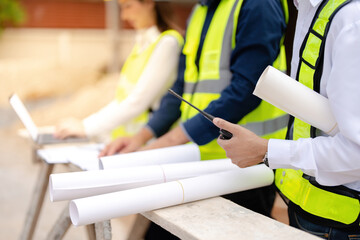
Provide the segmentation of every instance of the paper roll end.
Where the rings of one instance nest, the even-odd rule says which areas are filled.
[[[79,226],[79,213],[76,203],[74,201],[70,201],[69,205],[69,209],[70,217],[72,224],[76,226]]]
[[[335,125],[327,132],[326,133],[331,136],[337,135],[335,134],[338,133],[339,131],[338,125],[336,122]]]
[[[269,73],[268,73],[273,67],[269,65],[270,66],[267,66],[259,78],[256,85],[254,90],[253,93],[254,95],[260,97],[261,99],[260,94],[261,96],[261,90],[260,90],[262,86],[263,81],[266,79]]]

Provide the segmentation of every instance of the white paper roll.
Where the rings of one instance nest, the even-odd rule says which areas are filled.
[[[210,174],[176,181],[111,193],[80,199],[72,200],[69,205],[70,216],[72,223],[76,226],[94,223],[110,219],[157,209],[216,196],[237,192],[269,185],[273,182],[274,176],[272,170],[262,164],[255,166],[223,172]]]
[[[213,160],[157,165],[145,166],[126,168],[95,171],[65,173],[51,174],[49,182],[49,193],[51,201],[57,201],[70,200],[113,192],[150,185],[172,181],[180,179],[198,176],[211,173],[237,169],[238,167],[232,163],[230,159],[222,159],[220,160]]]
[[[148,167],[128,168],[95,171],[77,172],[69,173],[51,174],[49,180],[49,192],[51,202],[58,201],[69,200],[112,192],[159,183],[163,178],[163,172],[161,168],[157,166],[146,166]]]
[[[253,94],[275,106],[301,120],[321,130],[327,134],[333,136],[339,131],[336,120],[331,111],[329,104],[328,99],[295,80],[278,70],[270,66],[268,66],[261,75],[254,90]]]
[[[112,169],[117,168],[138,166],[151,165],[172,163],[183,162],[187,162],[200,161],[200,154],[199,147],[195,144],[184,144],[184,145],[162,148],[150,150],[134,152],[125,154],[121,154],[110,156],[100,158],[100,169]]]

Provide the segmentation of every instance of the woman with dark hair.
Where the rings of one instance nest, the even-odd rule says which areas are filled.
[[[136,31],[136,43],[122,68],[118,85],[116,91],[116,98],[106,106],[95,113],[82,120],[74,118],[63,119],[56,127],[55,136],[62,139],[72,136],[83,137],[94,137],[103,136],[104,133],[113,137],[133,135],[147,122],[150,109],[154,110],[158,108],[159,102],[166,90],[172,85],[175,80],[179,56],[183,39],[175,22],[173,16],[169,3],[158,3],[151,0],[119,0],[121,11],[121,19],[133,27]]]

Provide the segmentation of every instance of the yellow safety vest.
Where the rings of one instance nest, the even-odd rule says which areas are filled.
[[[183,97],[190,102],[199,108],[204,109],[213,101],[219,98],[221,91],[227,87],[230,83],[232,76],[230,69],[230,55],[235,46],[236,29],[238,18],[243,0],[221,0],[214,14],[205,39],[199,60],[199,70],[195,62],[199,45],[199,41],[208,8],[207,6],[197,5],[192,14],[187,30],[185,45],[184,44],[183,53],[186,57],[186,66],[184,74],[184,80],[185,80]],[[285,136],[288,117],[286,113],[266,102],[262,101],[260,105],[253,111],[246,115],[239,123],[239,124],[261,136],[268,138],[284,138]],[[216,139],[209,143],[200,147],[201,159],[205,160],[225,158],[226,156],[225,151],[217,144]],[[181,108],[181,119],[184,121],[199,113],[186,104],[182,103]],[[276,61],[276,67],[282,71],[286,71],[286,64],[285,49],[281,46],[281,51]],[[283,0],[286,19],[288,15],[286,1]]]
[[[179,46],[183,46],[183,38],[177,31],[173,30],[168,30],[161,33],[158,38],[143,51],[139,52],[139,46],[136,44],[133,49],[123,66],[120,75],[120,79],[116,91],[116,100],[120,102],[127,98],[134,89],[144,69],[156,46],[160,40],[163,36],[170,35],[174,37],[178,40]],[[114,139],[120,136],[128,136],[133,135],[141,129],[145,125],[148,120],[149,110],[141,114],[131,121],[118,127],[114,130],[113,130],[111,135],[113,139]]]
[[[275,183],[278,188],[287,198],[306,212],[336,224],[338,226],[339,223],[345,225],[358,224],[360,209],[359,196],[355,193],[351,191],[345,195],[339,194],[335,187],[329,187],[325,188],[317,183],[310,182],[301,170],[283,169],[277,169],[275,175]],[[299,65],[297,76],[298,81],[310,88],[319,92],[320,81],[322,68],[322,60],[324,52],[325,41],[332,19],[341,7],[350,2],[349,0],[328,0],[322,2],[313,20],[309,31],[304,40],[301,50]],[[299,119],[294,118],[293,140],[312,137],[312,127]]]

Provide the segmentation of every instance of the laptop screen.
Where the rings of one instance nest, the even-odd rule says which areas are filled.
[[[28,131],[34,141],[36,141],[38,136],[38,130],[29,113],[23,103],[20,99],[16,94],[13,94],[9,99],[9,101],[11,105],[17,114],[23,124]]]

